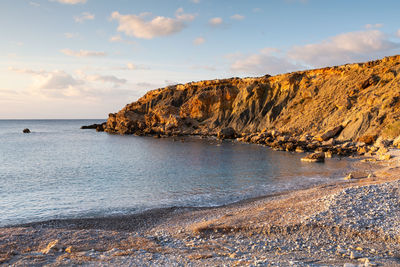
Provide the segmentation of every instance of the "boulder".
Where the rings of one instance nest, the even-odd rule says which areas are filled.
[[[105,125],[106,127],[106,122],[99,124],[93,124],[85,126],[81,126],[80,129],[96,129],[96,130],[98,129],[104,131]]]
[[[392,143],[392,140],[384,139],[381,135],[376,141],[374,145],[375,147],[379,148],[383,147],[385,148],[389,147]]]
[[[325,158],[325,153],[321,152],[319,153],[314,153],[310,154],[305,157],[301,158],[301,161],[308,162],[324,162]]]
[[[398,136],[395,140],[394,138],[393,145],[394,147],[399,148],[400,148],[400,136]]]
[[[234,129],[232,127],[222,128],[218,133],[217,136],[220,139],[234,139],[236,137],[236,133]]]
[[[341,125],[339,126],[338,126],[330,130],[329,130],[322,135],[321,137],[322,141],[326,141],[340,134],[343,129],[343,126]]]
[[[363,142],[368,145],[369,145],[373,144],[376,140],[376,135],[365,135],[361,137],[357,140],[360,142]]]
[[[23,129],[23,133],[31,133],[31,132],[28,128],[24,128],[26,129]]]

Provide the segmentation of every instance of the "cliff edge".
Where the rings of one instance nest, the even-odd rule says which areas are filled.
[[[137,101],[127,105],[117,113],[110,114],[104,131],[111,133],[146,135],[150,134],[163,135],[214,135],[226,128],[232,129],[238,135],[274,130],[302,140],[305,136],[314,138],[323,135],[329,129],[336,129],[335,140],[340,141],[349,140],[353,141],[375,139],[382,135],[390,135],[400,117],[400,55],[373,61],[290,73],[273,76],[268,75],[256,78],[236,78],[195,82],[176,85],[150,91]]]

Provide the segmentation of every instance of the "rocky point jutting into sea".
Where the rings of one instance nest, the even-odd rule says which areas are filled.
[[[267,75],[256,78],[236,78],[195,82],[180,84],[150,91],[137,101],[127,105],[117,113],[110,113],[107,122],[100,129],[109,133],[164,136],[179,135],[218,135],[222,138],[239,137],[241,141],[265,144],[280,150],[313,151],[319,147],[327,147],[334,148],[337,143],[346,144],[330,150],[333,154],[348,155],[357,152],[362,155],[371,150],[366,146],[374,143],[379,137],[390,138],[396,137],[400,112],[400,55],[373,61],[290,73],[273,76]],[[348,141],[358,142],[357,146],[348,145]]]

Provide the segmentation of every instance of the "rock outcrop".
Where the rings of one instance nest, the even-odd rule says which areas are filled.
[[[103,132],[106,126],[106,122],[105,122],[101,124],[94,124],[85,126],[81,126],[80,130],[81,129],[96,129],[97,132]]]
[[[256,78],[236,78],[195,82],[176,85],[150,91],[137,101],[127,105],[120,112],[110,114],[104,130],[109,133],[147,135],[216,135],[227,129],[232,129],[237,137],[258,133],[276,131],[296,140],[316,140],[320,142],[339,142],[364,140],[370,142],[385,134],[385,129],[396,123],[400,118],[400,56],[394,56],[369,62],[302,71],[273,76],[268,75]]]

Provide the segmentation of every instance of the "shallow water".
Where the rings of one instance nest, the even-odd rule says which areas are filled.
[[[218,141],[192,138],[176,142],[172,138],[156,139],[149,137],[121,136],[98,133],[93,130],[79,130],[80,126],[102,122],[94,120],[22,120],[14,121],[0,120],[0,226],[59,218],[93,217],[120,214],[134,213],[153,208],[177,206],[215,206],[286,190],[329,182],[341,177],[353,166],[349,160],[328,159],[324,164],[304,163],[300,161],[301,154],[273,151],[262,146],[224,142],[218,146]],[[22,134],[23,128],[31,128],[32,134]]]

